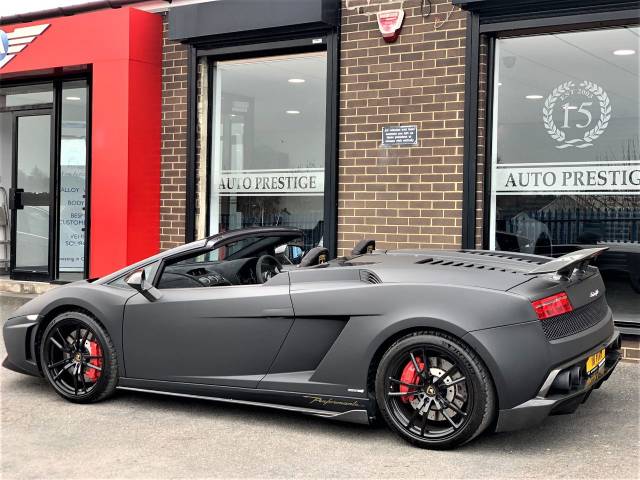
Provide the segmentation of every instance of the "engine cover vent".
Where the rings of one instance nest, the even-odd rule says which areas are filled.
[[[458,250],[459,253],[462,253],[478,255],[489,257],[501,258],[504,259],[517,261],[525,263],[541,265],[548,262],[550,259],[539,259],[533,258],[529,255],[525,254],[521,254],[510,252],[487,251],[479,250]]]
[[[468,268],[472,268],[481,270],[498,271],[500,272],[518,274],[523,272],[502,268],[494,266],[489,266],[482,264],[477,264],[469,262],[459,261],[446,260],[442,259],[426,258],[427,259],[422,259],[416,262],[416,264],[425,264],[443,266],[459,267]]]
[[[382,283],[382,280],[374,273],[368,270],[360,270],[360,280],[363,282],[373,284],[378,284]]]

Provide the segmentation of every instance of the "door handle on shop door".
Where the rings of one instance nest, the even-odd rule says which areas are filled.
[[[22,200],[22,194],[24,191],[24,189],[18,188],[11,188],[9,191],[9,209],[14,210],[23,209],[24,207]]]

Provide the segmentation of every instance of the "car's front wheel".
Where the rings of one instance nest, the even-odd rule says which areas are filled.
[[[486,429],[493,419],[495,406],[495,395],[491,378],[484,364],[468,346],[451,336],[438,332],[417,332],[403,337],[390,346],[381,359],[377,371],[375,385],[378,406],[387,424],[402,437],[411,443],[422,448],[443,449],[452,448],[469,441]]]
[[[91,316],[79,311],[70,311],[58,315],[45,329],[41,338],[40,349],[41,368],[45,376],[56,392],[69,401],[80,403],[90,403],[102,400],[114,392],[118,376],[118,370],[116,350],[106,330]]]

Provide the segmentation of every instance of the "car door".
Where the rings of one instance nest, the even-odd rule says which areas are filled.
[[[264,284],[162,289],[159,300],[151,301],[138,294],[131,298],[125,306],[123,332],[126,376],[129,378],[255,388],[260,380],[268,371],[293,322],[293,310],[289,292],[288,274],[284,271]]]

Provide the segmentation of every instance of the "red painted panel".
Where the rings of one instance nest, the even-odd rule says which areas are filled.
[[[47,28],[4,66],[0,68],[0,79],[62,67],[92,65],[92,139],[90,221],[90,276],[100,276],[157,252],[159,248],[161,89],[161,65],[162,25],[160,16],[128,8],[119,8],[2,27],[7,34],[21,27],[49,24]]]

